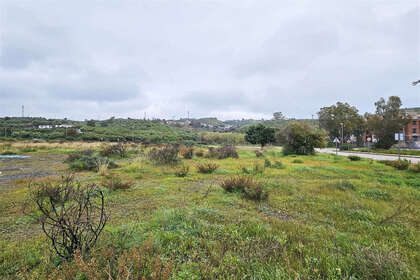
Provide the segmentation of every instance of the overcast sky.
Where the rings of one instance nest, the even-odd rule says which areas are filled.
[[[418,0],[345,1],[329,0],[286,1],[246,0],[166,0],[132,1],[110,0],[34,1],[0,0],[0,116],[20,116],[20,105],[25,104],[26,115],[80,119],[119,117],[142,118],[147,111],[147,117],[173,118],[185,117],[190,110],[190,117],[214,116],[221,119],[252,118],[271,118],[272,112],[281,111],[288,117],[309,118],[321,108],[343,100],[357,106],[362,113],[375,110],[373,103],[381,97],[399,95],[406,107],[420,106],[420,85],[413,87],[410,82],[420,79],[420,5]]]

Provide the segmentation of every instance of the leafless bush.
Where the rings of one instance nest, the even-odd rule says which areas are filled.
[[[31,204],[40,215],[29,213],[26,207],[26,214],[39,218],[43,231],[49,239],[55,252],[61,257],[67,259],[71,258],[76,251],[80,251],[83,254],[89,251],[94,246],[104,227],[108,219],[105,209],[104,196],[103,192],[94,184],[83,185],[79,182],[75,180],[73,175],[65,175],[59,180],[42,181],[38,183],[28,183],[29,193],[28,207]]]

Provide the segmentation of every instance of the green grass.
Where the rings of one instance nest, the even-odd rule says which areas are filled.
[[[119,269],[133,267],[127,255],[134,256],[133,250],[139,250],[142,257],[142,273],[150,280],[157,262],[170,271],[171,279],[414,279],[419,275],[420,249],[419,215],[420,195],[420,175],[406,170],[399,170],[371,160],[350,161],[344,157],[325,154],[310,156],[282,156],[277,149],[266,150],[264,158],[256,158],[254,151],[246,148],[239,150],[239,159],[213,160],[221,167],[212,174],[198,174],[196,166],[202,159],[196,157],[180,162],[190,167],[187,177],[174,176],[178,166],[156,166],[149,162],[142,153],[129,152],[129,158],[117,159],[119,168],[108,171],[134,183],[129,190],[106,191],[107,206],[111,217],[95,251],[83,261],[78,259],[67,265],[52,255],[37,222],[25,217],[21,211],[26,195],[25,181],[19,180],[9,183],[12,187],[0,189],[0,279],[47,279],[53,277],[67,279],[85,279],[91,271],[85,271],[81,263],[86,262],[98,279],[108,278],[106,271],[111,271],[116,279]],[[262,172],[248,175],[261,182],[269,198],[263,201],[253,201],[236,192],[226,193],[219,185],[222,179],[242,174],[243,167],[252,168],[256,165],[264,166],[264,159],[282,162],[282,168],[265,168]],[[33,165],[37,164],[36,157],[54,156],[55,161],[41,161],[48,167],[60,166],[59,172],[63,172],[63,164],[57,160],[64,158],[68,148],[28,152],[34,154]],[[76,175],[83,182],[101,182],[102,176],[93,172],[81,172]],[[0,171],[6,163],[0,162]],[[112,267],[111,259],[118,263]],[[69,272],[70,278],[64,276]]]
[[[387,150],[383,149],[373,149],[369,150],[365,148],[358,150],[358,152],[367,152],[381,154],[398,154],[398,150],[396,149],[391,149]],[[418,150],[403,150],[403,148],[400,152],[401,155],[407,155],[416,156],[420,156],[420,151]]]

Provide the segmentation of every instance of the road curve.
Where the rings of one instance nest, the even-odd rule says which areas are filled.
[[[398,160],[398,155],[385,155],[368,153],[348,152],[338,151],[337,155],[345,156],[356,155],[362,158],[369,158],[375,160]],[[333,154],[336,154],[336,150],[333,148],[326,148],[324,149],[316,149],[317,152]],[[420,157],[402,156],[401,155],[401,159],[406,159],[414,163],[420,162]]]

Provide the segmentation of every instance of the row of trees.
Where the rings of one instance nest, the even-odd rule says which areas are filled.
[[[352,135],[356,136],[358,144],[362,141],[362,136],[364,132],[375,134],[378,140],[376,147],[388,149],[394,144],[394,133],[400,132],[409,121],[409,117],[401,107],[402,103],[400,98],[396,96],[390,96],[387,101],[382,98],[375,102],[376,110],[373,114],[366,113],[363,115],[360,114],[357,108],[346,103],[337,102],[336,105],[321,108],[318,114],[320,128],[325,129],[331,138],[337,137],[341,139],[341,129],[343,129],[344,137]]]
[[[276,129],[259,124],[249,127],[246,133],[245,140],[250,143],[255,144],[260,144],[262,148],[267,144],[275,142],[284,146],[283,150],[285,154],[312,154],[315,147],[323,147],[328,138],[348,138],[352,135],[356,137],[356,141],[360,144],[362,140],[363,133],[370,133],[376,135],[377,140],[376,147],[389,149],[394,143],[394,133],[402,131],[403,127],[409,122],[408,116],[401,107],[402,104],[400,98],[396,96],[392,96],[386,101],[382,98],[375,103],[376,109],[375,113],[371,114],[367,113],[361,115],[356,107],[352,106],[347,103],[338,102],[334,105],[321,108],[318,113],[319,119],[319,127],[315,127],[305,122],[292,122],[283,129]],[[285,119],[281,113],[275,113],[273,117],[277,120]]]

